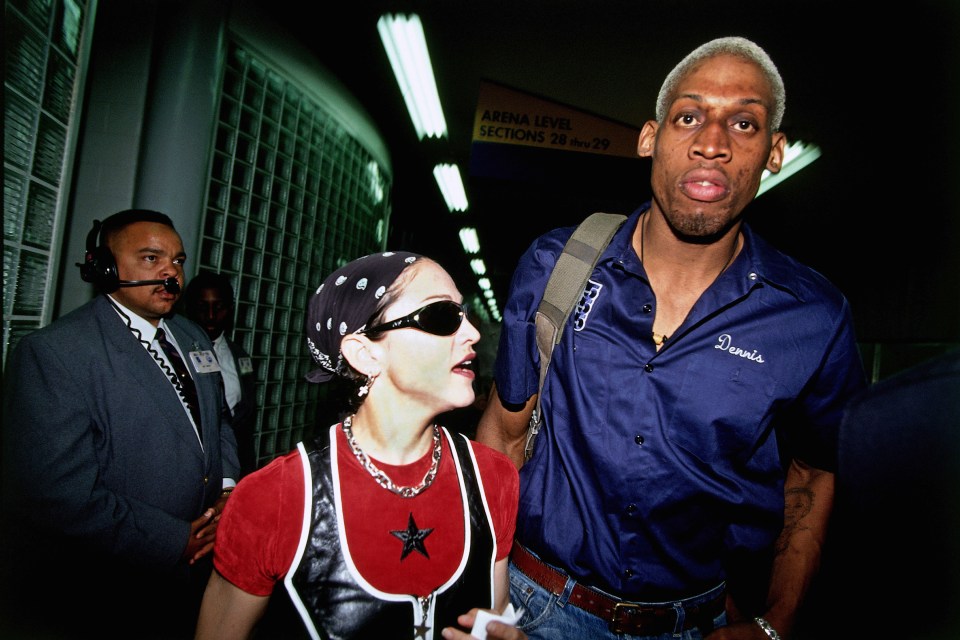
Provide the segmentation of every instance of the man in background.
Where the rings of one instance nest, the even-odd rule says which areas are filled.
[[[224,417],[220,376],[210,340],[199,326],[172,313],[184,281],[185,251],[169,216],[153,210],[124,210],[96,223],[88,236],[86,259],[79,266],[82,280],[93,283],[101,295],[45,327],[21,338],[8,360],[4,383],[2,441],[4,568],[0,637],[192,639],[204,586],[212,569],[211,556],[220,514],[240,472],[233,433]]]
[[[256,470],[255,443],[255,425],[257,414],[256,391],[256,375],[251,356],[227,335],[231,330],[235,312],[235,296],[229,278],[223,274],[202,270],[189,282],[184,294],[184,303],[187,316],[202,327],[213,342],[215,354],[219,362],[224,382],[226,400],[231,413],[231,422],[237,442],[242,476]]]
[[[808,638],[831,640],[849,637],[851,631],[834,622],[851,610],[868,611],[884,600],[897,603],[893,615],[864,615],[856,622],[854,635],[863,638],[909,638],[913,640],[940,640],[960,637],[960,445],[960,349],[955,349],[919,362],[873,384],[849,403],[839,433],[840,444],[836,478],[836,507],[824,554],[824,567],[816,587]],[[919,615],[899,615],[895,612],[923,612]]]

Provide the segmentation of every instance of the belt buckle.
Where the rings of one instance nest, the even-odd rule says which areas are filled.
[[[614,604],[611,620],[608,625],[612,633],[624,633],[632,635],[637,635],[643,630],[644,622],[637,620],[630,621],[629,617],[631,613],[627,613],[627,620],[623,622],[629,622],[629,626],[622,626],[620,619],[620,613],[626,610],[635,610],[640,614],[650,608],[636,603],[620,601]]]

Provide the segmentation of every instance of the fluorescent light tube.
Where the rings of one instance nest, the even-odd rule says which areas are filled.
[[[470,266],[473,271],[476,275],[483,275],[486,273],[486,269],[485,264],[483,260],[478,258],[470,260]]]
[[[468,208],[468,204],[460,172],[457,166],[452,164],[439,164],[434,167],[433,173],[441,192],[448,207],[451,212],[458,211],[464,211]]]
[[[797,141],[798,142],[789,143],[785,149],[782,168],[777,174],[773,174],[765,169],[762,175],[759,189],[755,197],[759,197],[762,194],[788,178],[820,157],[821,151],[818,146]]]
[[[460,229],[459,236],[465,252],[469,254],[478,254],[480,249],[479,241],[476,229],[471,227],[465,227]]]
[[[436,84],[420,18],[415,13],[409,16],[385,14],[379,18],[377,25],[381,39],[419,139],[426,137],[446,137],[447,129],[440,102]]]

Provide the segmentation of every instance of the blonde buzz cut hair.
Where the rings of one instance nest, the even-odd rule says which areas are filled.
[[[785,110],[785,90],[783,81],[777,68],[767,53],[755,43],[743,37],[732,36],[715,39],[699,46],[682,59],[665,78],[658,95],[656,105],[656,121],[662,124],[667,114],[678,84],[694,67],[703,61],[721,55],[731,55],[753,62],[761,69],[772,89],[773,104],[771,106],[771,132],[779,131]]]

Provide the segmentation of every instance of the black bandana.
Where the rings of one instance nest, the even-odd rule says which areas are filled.
[[[408,252],[385,252],[363,256],[341,267],[328,276],[312,296],[308,305],[307,328],[307,344],[314,361],[322,367],[307,374],[307,380],[316,383],[327,382],[336,375],[342,375],[347,366],[344,362],[340,348],[343,336],[363,330],[376,309],[381,298],[405,268],[422,256]]]

